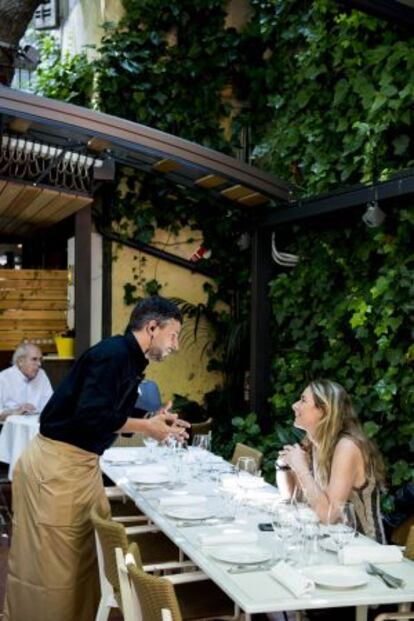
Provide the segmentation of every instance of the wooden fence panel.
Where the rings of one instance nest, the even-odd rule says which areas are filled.
[[[18,344],[25,340],[29,340],[38,343],[44,353],[55,352],[54,336],[64,331],[67,326],[67,297],[68,275],[67,270],[16,270],[0,269],[0,350],[14,350]]]

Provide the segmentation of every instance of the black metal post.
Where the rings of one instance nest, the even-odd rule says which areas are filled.
[[[266,426],[267,401],[270,390],[270,353],[269,330],[271,314],[271,306],[268,291],[268,286],[272,271],[271,244],[271,229],[259,227],[254,231],[252,241],[252,284],[251,329],[250,370],[250,400],[251,410],[257,413],[262,428]]]
[[[76,332],[75,349],[76,358],[90,346],[91,332],[90,328],[91,320],[91,246],[92,220],[91,207],[87,206],[76,213],[75,220],[75,328]]]

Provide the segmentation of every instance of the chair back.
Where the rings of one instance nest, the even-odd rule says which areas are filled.
[[[255,459],[259,469],[261,465],[263,460],[263,454],[258,450],[241,443],[237,443],[234,450],[232,457],[230,461],[231,464],[236,465],[239,458],[242,457],[251,457]]]
[[[131,434],[124,435],[120,434],[119,433],[116,439],[112,445],[114,447],[129,447],[127,446],[141,447],[145,446],[143,439],[143,434],[139,433],[135,433]]]
[[[127,560],[134,565],[137,552],[137,547],[135,543],[132,543],[129,548],[126,556],[121,548],[116,548],[115,553],[120,589],[121,605],[124,621],[142,621],[142,614],[138,599],[135,590],[132,588],[127,566],[126,562]]]
[[[414,561],[414,525],[412,525],[409,530],[406,542],[405,550],[404,555],[407,558]]]
[[[170,611],[171,617],[171,621],[182,621],[182,616],[173,585],[169,581],[164,578],[154,576],[146,573],[136,565],[132,563],[127,563],[128,571],[132,586],[136,593],[142,613],[142,618],[146,621],[161,621],[162,617],[162,610],[166,609]]]
[[[191,427],[191,431],[193,436],[197,434],[207,434],[211,431],[213,422],[213,418],[211,417],[206,420],[202,422],[198,423],[193,423]]]
[[[120,522],[115,522],[110,518],[105,517],[100,513],[96,505],[92,510],[90,515],[100,547],[102,553],[103,569],[106,578],[112,587],[116,599],[119,603],[120,595],[120,589],[116,559],[115,550],[118,547],[126,554],[129,545],[124,526]],[[138,548],[136,549],[137,557],[137,561],[141,566],[141,560]],[[99,549],[98,547],[98,563],[99,561]]]

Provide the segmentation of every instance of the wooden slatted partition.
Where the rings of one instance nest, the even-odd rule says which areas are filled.
[[[18,270],[0,269],[0,350],[14,350],[18,344],[24,340],[29,340],[38,343],[44,353],[55,352],[54,336],[64,331],[67,325],[67,296],[68,274],[67,270]]]

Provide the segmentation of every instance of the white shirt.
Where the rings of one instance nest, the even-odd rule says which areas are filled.
[[[0,373],[0,412],[6,409],[15,408],[25,403],[30,403],[36,408],[36,412],[41,412],[43,408],[53,393],[52,387],[48,378],[44,370],[40,369],[35,377],[30,380],[22,373],[15,364]]]

